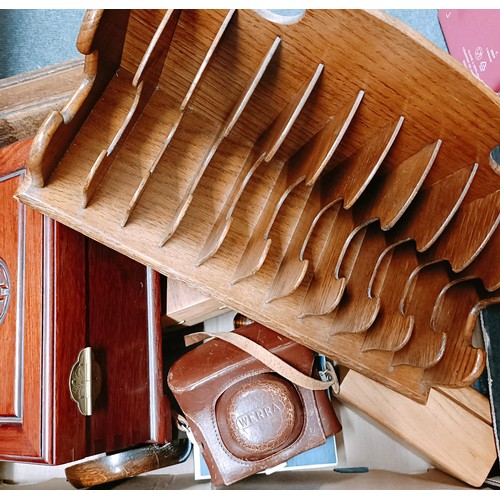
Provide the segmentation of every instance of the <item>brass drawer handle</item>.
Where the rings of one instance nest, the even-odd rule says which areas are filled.
[[[71,397],[78,407],[78,409],[82,415],[88,416],[92,415],[93,406],[100,393],[102,384],[102,375],[101,370],[90,347],[86,347],[80,351],[78,358],[70,373],[69,386]]]

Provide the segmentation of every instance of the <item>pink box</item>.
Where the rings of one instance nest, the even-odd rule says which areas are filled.
[[[437,14],[450,54],[458,60],[478,78],[496,92],[500,92],[500,10],[483,9],[479,10],[468,10],[464,9],[454,10],[440,9]]]

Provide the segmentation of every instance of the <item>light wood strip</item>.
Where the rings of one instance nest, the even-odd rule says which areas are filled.
[[[351,370],[342,381],[338,398],[343,402],[366,414],[429,459],[434,466],[475,487],[482,486],[497,458],[493,428],[470,411],[440,392],[431,389],[426,405],[421,405],[389,389],[378,383]]]

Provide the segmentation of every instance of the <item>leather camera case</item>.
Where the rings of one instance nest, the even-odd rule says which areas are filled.
[[[172,365],[168,375],[168,384],[182,411],[200,448],[209,469],[214,486],[229,485],[244,478],[282,463],[307,450],[324,444],[327,438],[339,432],[341,427],[325,390],[313,391],[296,385],[276,373],[246,352],[220,339],[214,339],[200,345],[184,355]],[[246,337],[264,347],[296,369],[309,376],[313,376],[314,366],[314,353],[309,349],[288,339],[257,323],[234,330],[238,334]]]

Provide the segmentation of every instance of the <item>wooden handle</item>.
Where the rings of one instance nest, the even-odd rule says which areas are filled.
[[[162,445],[148,445],[111,454],[66,468],[65,473],[67,479],[71,485],[78,489],[90,487],[132,477],[153,470],[183,462],[190,455],[191,445],[187,438]]]

